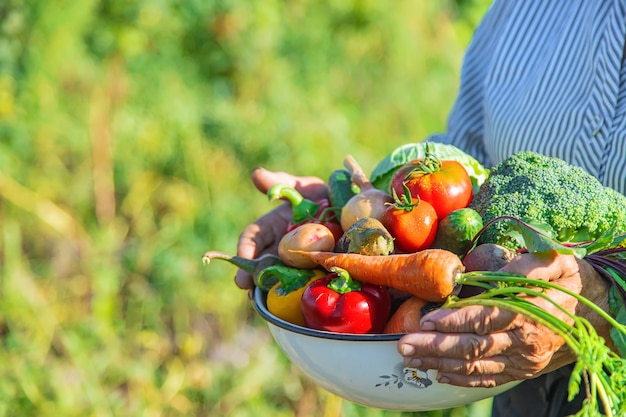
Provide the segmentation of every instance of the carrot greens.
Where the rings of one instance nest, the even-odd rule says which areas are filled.
[[[626,350],[626,311],[623,298],[626,293],[626,263],[626,247],[606,248],[613,245],[621,246],[624,236],[605,236],[598,240],[573,247],[555,241],[535,228],[517,219],[509,217],[505,219],[516,224],[512,228],[523,239],[527,252],[538,253],[547,253],[555,250],[560,253],[568,253],[586,260],[606,279],[612,284],[609,296],[611,315],[606,312],[587,298],[551,282],[500,271],[493,272],[477,271],[460,274],[457,280],[459,284],[481,287],[484,291],[474,296],[463,298],[452,296],[443,304],[442,308],[457,308],[473,305],[487,306],[505,309],[524,315],[549,329],[562,337],[569,348],[576,354],[577,358],[569,383],[569,401],[584,387],[586,391],[586,398],[581,409],[575,416],[626,416],[626,361],[623,357]],[[594,311],[612,326],[611,336],[620,353],[612,351],[589,321],[570,312],[549,296],[549,291],[557,290],[567,294]],[[552,304],[562,315],[558,317],[530,301],[531,297],[538,297]]]
[[[585,319],[569,312],[547,295],[546,290],[551,289],[561,291],[571,296],[592,309],[611,324],[621,334],[626,337],[626,327],[589,300],[582,296],[550,282],[530,279],[521,276],[500,272],[487,272],[477,271],[462,274],[458,281],[462,284],[483,287],[487,290],[475,296],[466,298],[450,297],[442,307],[447,308],[458,308],[471,305],[480,305],[506,309],[526,316],[561,336],[578,358],[569,384],[569,396],[570,400],[580,391],[582,381],[586,382],[587,398],[577,416],[600,416],[603,409],[606,416],[621,416],[626,414],[626,391],[623,386],[626,379],[626,361],[608,347],[602,337],[597,334],[594,327]],[[551,303],[568,317],[571,324],[527,300],[523,297],[539,297]]]

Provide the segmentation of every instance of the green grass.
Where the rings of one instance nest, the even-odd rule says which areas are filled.
[[[434,2],[353,0],[329,1],[160,0],[50,1],[5,0],[0,6],[0,359],[0,416],[168,416],[388,416],[401,415],[349,404],[315,386],[288,362],[248,303],[247,295],[233,285],[234,267],[218,262],[204,268],[200,257],[207,249],[235,253],[238,233],[248,223],[274,206],[249,183],[249,173],[255,166],[325,177],[350,153],[368,171],[394,147],[444,129],[446,116],[455,96],[462,53],[487,1]],[[470,407],[414,415],[454,417],[488,415],[488,401]]]

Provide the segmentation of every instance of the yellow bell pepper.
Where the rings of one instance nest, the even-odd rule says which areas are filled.
[[[326,276],[328,272],[318,269],[300,269],[277,265],[273,265],[264,269],[259,275],[259,281],[262,282],[268,279],[279,279],[268,292],[267,297],[267,305],[268,311],[277,317],[293,324],[305,327],[305,323],[300,306],[302,294],[308,285],[314,281]]]

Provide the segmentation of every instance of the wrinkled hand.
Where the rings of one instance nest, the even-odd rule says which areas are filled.
[[[269,253],[276,254],[279,240],[284,234],[292,215],[290,206],[285,203],[258,219],[243,230],[239,237],[237,249],[237,255],[244,258],[253,259]],[[328,192],[326,184],[319,178],[311,176],[301,177],[282,172],[274,172],[258,168],[253,171],[251,176],[253,183],[260,192],[265,193],[273,184],[282,183],[293,187],[305,197],[314,200],[326,197]],[[240,269],[236,272],[235,281],[237,286],[243,289],[252,289],[254,285],[252,278],[247,272]]]
[[[422,317],[422,331],[402,336],[398,344],[398,350],[404,357],[405,365],[418,368],[438,369],[438,381],[454,385],[490,387],[516,380],[533,378],[575,361],[577,357],[565,346],[562,338],[522,315],[491,307],[472,306],[463,308],[436,310]],[[607,286],[590,265],[569,255],[556,255],[552,257],[523,254],[513,259],[503,270],[524,275],[530,278],[549,280],[574,292],[582,294],[607,310]],[[590,320],[601,336],[608,340],[609,327],[597,315],[578,303],[574,298],[552,289],[548,295],[568,311],[573,312]],[[545,300],[532,298],[532,302],[546,309],[556,316],[571,323],[562,312]]]

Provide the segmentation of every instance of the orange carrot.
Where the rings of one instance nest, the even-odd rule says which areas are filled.
[[[347,271],[355,280],[393,288],[399,290],[428,301],[439,302],[443,301],[449,296],[456,293],[461,287],[457,284],[457,277],[465,270],[459,256],[449,251],[441,249],[426,249],[415,253],[378,256],[372,256],[349,253],[344,254],[340,253],[312,251],[311,252],[299,251],[296,252],[307,256],[315,262],[328,270],[333,267],[338,267]]]
[[[392,334],[399,333],[409,333],[419,331],[421,327],[420,322],[422,316],[425,308],[428,302],[419,298],[412,296],[403,302],[393,314],[388,321],[382,333]]]

